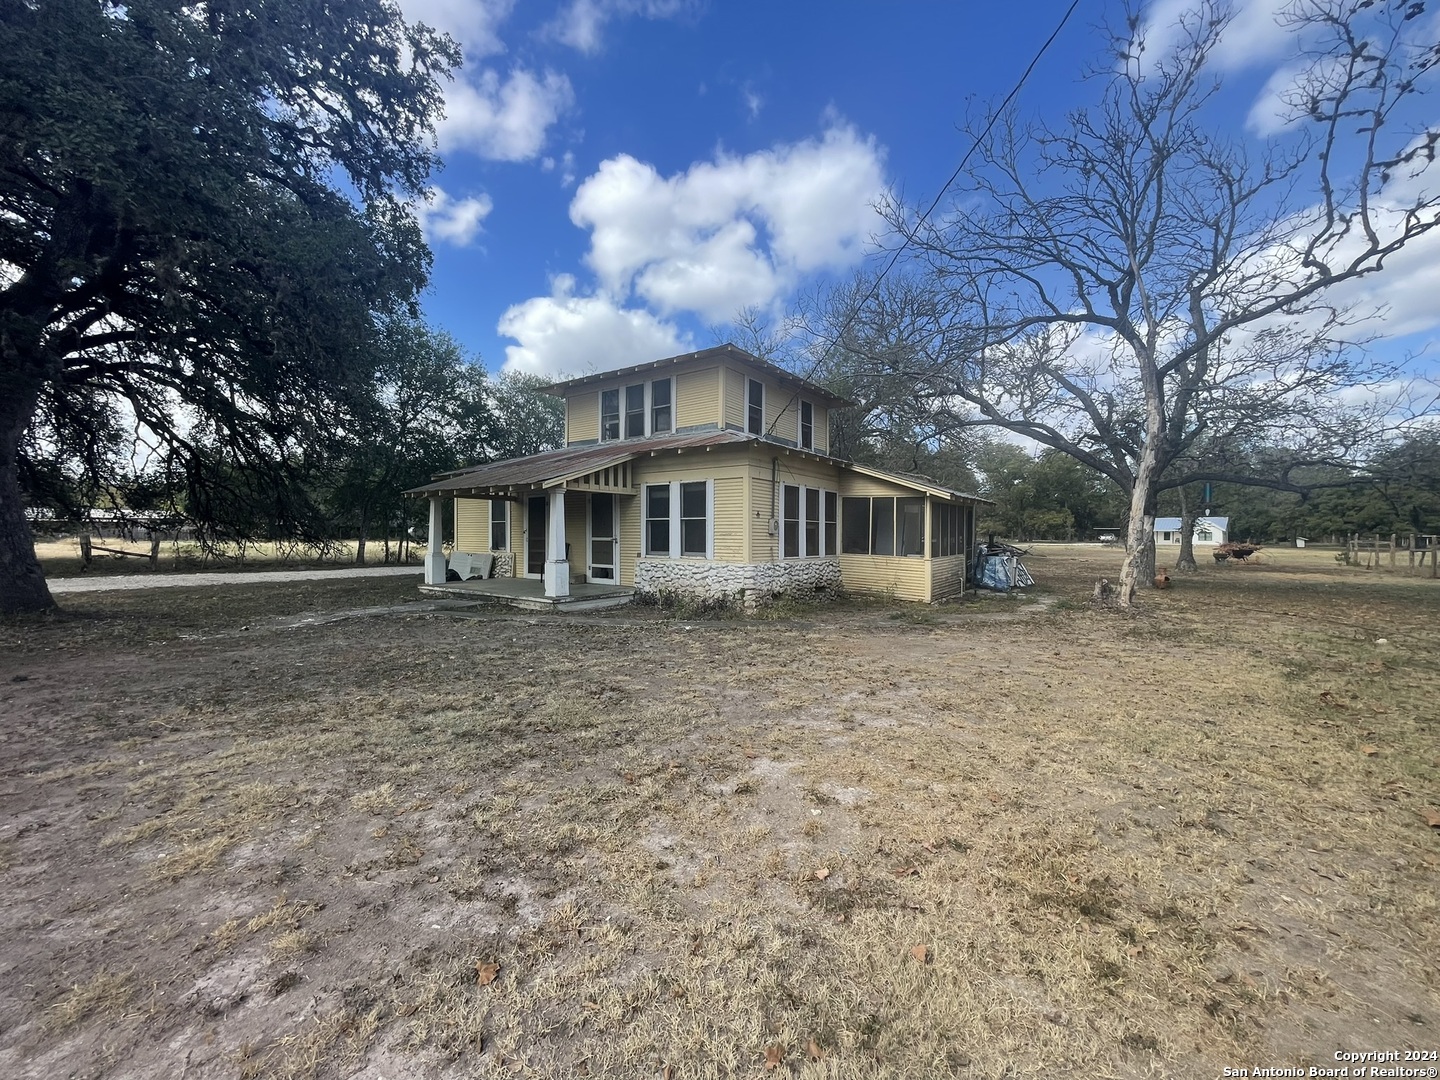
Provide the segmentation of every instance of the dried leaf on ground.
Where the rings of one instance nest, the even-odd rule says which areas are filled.
[[[476,963],[476,980],[479,986],[487,986],[494,982],[500,972],[500,965],[496,962],[481,961]]]
[[[825,867],[819,867],[814,872],[814,878],[819,881],[823,881],[829,877],[831,872],[829,868]]]
[[[780,1067],[783,1061],[784,1053],[783,1044],[775,1043],[766,1047],[764,1053],[765,1057],[764,1064],[765,1071],[772,1071]]]
[[[922,964],[928,963],[930,955],[929,945],[921,944],[913,946],[910,950],[910,954],[914,960]]]
[[[827,1055],[816,1039],[812,1036],[808,1041],[807,1054],[810,1061],[822,1061]]]
[[[1361,752],[1367,756],[1373,756],[1377,755],[1379,751],[1377,747],[1371,744],[1363,744],[1360,748]]]
[[[1432,808],[1426,808],[1424,814],[1428,825],[1433,828],[1440,828],[1440,811]]]
[[[918,867],[914,865],[894,868],[890,871],[896,878],[901,878],[918,875],[919,871]]]

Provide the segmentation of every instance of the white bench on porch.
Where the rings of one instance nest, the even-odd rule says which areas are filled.
[[[490,553],[453,552],[449,560],[448,569],[456,573],[462,581],[472,578],[479,578],[483,579],[491,577],[494,563],[494,556]]]

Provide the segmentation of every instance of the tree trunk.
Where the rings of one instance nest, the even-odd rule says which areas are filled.
[[[1198,572],[1193,549],[1193,539],[1195,515],[1186,498],[1185,488],[1182,484],[1177,490],[1179,495],[1181,514],[1180,550],[1174,566],[1177,571]]]
[[[56,607],[36,555],[33,534],[26,516],[18,478],[18,448],[38,400],[36,392],[14,394],[10,386],[0,385],[0,614],[7,615],[47,611]]]
[[[355,560],[355,564],[361,566],[365,565],[366,545],[368,534],[368,513],[362,513],[360,517]]]
[[[1122,565],[1118,590],[1118,603],[1127,608],[1134,606],[1136,589],[1153,588],[1156,562],[1154,532],[1156,489],[1160,473],[1157,447],[1158,439],[1147,438],[1136,474],[1131,496],[1129,519],[1126,531],[1126,555]]]

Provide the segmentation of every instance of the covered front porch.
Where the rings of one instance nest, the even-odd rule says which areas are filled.
[[[570,582],[565,596],[548,595],[543,579],[504,577],[455,582],[424,583],[421,587],[422,592],[459,599],[494,601],[529,610],[560,612],[575,612],[620,606],[630,602],[634,594],[634,589],[621,586]]]
[[[635,497],[630,461],[637,447],[586,447],[545,452],[528,458],[493,463],[448,476],[405,494],[429,501],[429,534],[424,579],[426,591],[441,592],[459,589],[526,606],[546,606],[573,601],[586,602],[628,600],[632,590],[618,588],[618,498]],[[514,555],[517,577],[446,582],[448,565],[442,543],[445,506],[454,499],[481,500],[510,504],[514,509],[505,516],[517,522],[515,545],[506,544],[506,550]],[[581,498],[576,526],[577,566],[572,575],[572,545],[567,542],[567,496]]]

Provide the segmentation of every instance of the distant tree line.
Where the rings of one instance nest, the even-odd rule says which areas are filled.
[[[560,445],[563,434],[563,401],[540,392],[543,379],[518,373],[489,374],[448,335],[407,316],[384,320],[376,337],[372,379],[364,394],[355,395],[337,426],[316,434],[284,460],[248,461],[197,425],[190,438],[199,453],[180,453],[164,443],[151,448],[147,431],[117,424],[82,457],[72,454],[44,425],[36,425],[23,449],[24,478],[31,505],[50,529],[81,527],[94,510],[118,521],[163,522],[212,550],[241,548],[255,541],[269,541],[330,555],[341,541],[354,542],[356,562],[375,557],[370,543],[381,544],[380,560],[402,559],[410,538],[423,530],[426,507],[401,494],[440,473],[499,458],[531,454]]]

